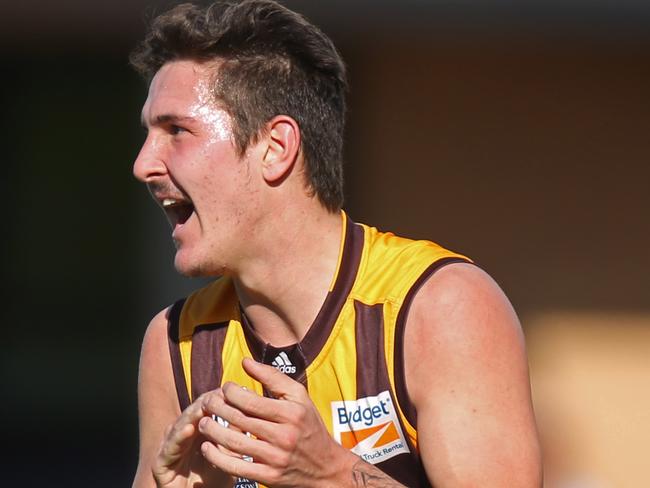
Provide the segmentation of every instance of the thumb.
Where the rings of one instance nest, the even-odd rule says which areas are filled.
[[[276,398],[294,401],[298,402],[303,400],[306,393],[303,386],[285,374],[273,367],[256,361],[251,358],[243,358],[242,365],[247,374],[261,383],[272,396]]]

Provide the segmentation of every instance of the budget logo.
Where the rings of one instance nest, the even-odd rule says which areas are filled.
[[[408,453],[409,449],[405,441],[389,391],[384,391],[378,395],[364,398],[353,401],[337,401],[331,403],[334,438],[342,445],[368,462],[375,464],[393,457],[401,453]]]

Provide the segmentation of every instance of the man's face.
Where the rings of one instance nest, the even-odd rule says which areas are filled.
[[[187,60],[166,63],[157,73],[151,83],[148,96],[142,111],[142,120],[149,133],[134,164],[134,175],[147,185],[154,199],[161,205],[172,227],[172,236],[176,245],[175,266],[180,273],[192,276],[206,276],[232,271],[243,251],[242,242],[247,241],[249,230],[254,226],[255,194],[255,165],[250,164],[251,149],[241,158],[235,148],[230,115],[214,103],[211,88],[211,71],[206,65]]]

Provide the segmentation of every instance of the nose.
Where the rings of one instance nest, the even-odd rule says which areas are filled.
[[[160,151],[157,150],[155,142],[151,136],[148,136],[143,145],[133,165],[133,175],[139,180],[146,183],[159,176],[166,174],[167,170]]]

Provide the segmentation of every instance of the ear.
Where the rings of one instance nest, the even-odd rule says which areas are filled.
[[[301,142],[299,126],[293,118],[285,115],[277,115],[267,123],[267,133],[266,137],[267,145],[263,158],[262,165],[262,173],[265,180],[271,184],[275,184],[279,183],[290,174],[292,168],[299,154]]]

